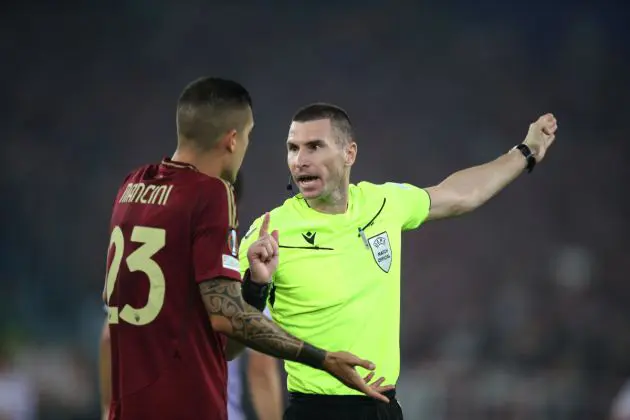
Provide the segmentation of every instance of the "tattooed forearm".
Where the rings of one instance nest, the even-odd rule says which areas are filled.
[[[199,285],[204,303],[209,314],[223,317],[230,321],[231,331],[224,331],[225,334],[260,352],[279,358],[295,361],[320,369],[325,358],[326,352],[300,340],[284,331],[255,308],[249,305],[243,300],[239,283],[227,280],[211,280]]]

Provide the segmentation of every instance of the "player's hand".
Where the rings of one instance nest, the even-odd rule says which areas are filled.
[[[261,284],[265,284],[270,282],[272,276],[275,271],[278,264],[279,247],[278,242],[279,235],[277,229],[270,233],[268,232],[270,219],[270,213],[265,213],[258,238],[249,248],[247,252],[247,256],[251,273],[251,279],[254,283]]]
[[[373,371],[363,379],[356,370],[356,366],[360,366],[368,370],[372,371],[376,368],[373,363],[369,361],[361,359],[351,353],[345,352],[328,352],[322,366],[324,370],[333,376],[348,387],[359,391],[370,397],[380,401],[388,403],[389,399],[381,393],[393,389],[393,386],[381,386],[385,378],[380,378],[371,385],[368,385],[369,381],[374,377]]]
[[[523,143],[529,147],[537,161],[538,162],[542,161],[548,149],[555,139],[555,134],[558,128],[556,119],[553,114],[549,113],[542,116],[536,121],[530,125],[528,133]]]

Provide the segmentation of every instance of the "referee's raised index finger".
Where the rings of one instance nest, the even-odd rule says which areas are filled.
[[[267,213],[265,213],[262,224],[259,231],[259,237],[260,237],[267,234],[268,232],[270,219],[270,215],[267,211]]]

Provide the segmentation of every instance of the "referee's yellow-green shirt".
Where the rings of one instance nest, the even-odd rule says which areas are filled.
[[[399,376],[400,360],[399,342],[400,312],[401,232],[416,228],[426,219],[430,207],[430,201],[427,191],[408,184],[387,183],[380,185],[362,182],[357,185],[350,185],[348,210],[343,214],[325,214],[311,209],[301,195],[296,195],[271,211],[270,230],[278,229],[280,247],[279,264],[273,280],[275,290],[268,304],[273,320],[290,333],[314,345],[329,351],[349,351],[376,364],[376,376],[385,376],[387,384],[395,384]],[[335,395],[347,395],[358,394],[324,372],[293,362],[285,362],[289,391],[314,394]],[[243,273],[248,267],[246,251],[257,238],[262,217],[254,221],[240,245],[240,263]]]

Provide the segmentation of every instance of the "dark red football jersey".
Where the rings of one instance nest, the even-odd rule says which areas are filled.
[[[213,331],[198,288],[198,282],[219,278],[241,281],[237,252],[237,216],[232,187],[220,179],[207,176],[199,172],[192,166],[165,159],[158,165],[149,165],[136,170],[126,178],[117,195],[111,221],[111,234],[107,262],[106,293],[111,340],[113,396],[109,420],[148,419],[203,420],[223,420],[227,419],[226,404],[227,371],[225,354],[226,336]]]

